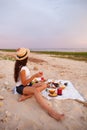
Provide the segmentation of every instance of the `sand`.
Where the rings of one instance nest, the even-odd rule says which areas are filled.
[[[82,103],[72,99],[59,100],[55,99],[50,100],[45,99],[55,110],[61,113],[65,113],[65,116],[64,120],[60,121],[59,122],[49,116],[40,106],[36,101],[34,97],[28,99],[22,102],[18,102],[18,98],[19,96],[18,94],[14,94],[12,90],[14,88],[15,84],[13,77],[13,75],[14,65],[15,61],[1,59],[0,62],[0,130],[80,130],[87,130],[87,62],[81,61],[77,61],[68,59],[51,57],[50,55],[43,54],[39,54],[31,53],[30,55],[30,59],[28,63],[28,66],[31,72],[31,75],[39,71],[43,71],[45,80],[46,79],[57,79],[68,80],[72,82],[72,83],[79,92],[84,98],[85,100],[85,104]],[[14,53],[0,52],[1,57],[2,55],[6,56],[7,55],[14,56]]]

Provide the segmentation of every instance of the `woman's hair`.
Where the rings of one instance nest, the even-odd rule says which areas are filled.
[[[21,60],[16,60],[14,70],[14,79],[16,83],[18,81],[19,73],[22,67],[26,65],[27,64],[28,56],[26,59],[19,61]]]

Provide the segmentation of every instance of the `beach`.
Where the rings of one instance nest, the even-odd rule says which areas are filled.
[[[51,55],[43,54],[30,53],[30,57],[29,59],[28,66],[31,72],[31,75],[39,71],[42,71],[45,79],[51,79],[55,80],[59,79],[64,80],[69,80],[78,91],[83,97],[85,101],[83,102],[77,102],[76,100],[72,99],[68,99],[60,100],[54,99],[48,100],[45,98],[43,99],[57,111],[61,113],[64,113],[65,115],[64,119],[61,121],[57,121],[48,115],[39,105],[34,97],[28,99],[22,102],[18,102],[18,99],[20,95],[16,94],[12,91],[15,86],[14,77],[13,79],[14,66],[15,62],[16,61],[2,58],[0,60],[0,97],[1,95],[0,104],[0,130],[80,130],[87,130],[87,62],[61,58],[53,57]],[[9,56],[14,57],[14,52],[4,52],[0,51],[0,55],[3,57]]]

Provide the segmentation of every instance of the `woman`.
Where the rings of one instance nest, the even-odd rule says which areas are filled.
[[[28,57],[30,53],[29,49],[23,48],[19,48],[18,50],[17,48],[16,55],[16,59],[14,71],[14,79],[16,83],[16,91],[22,96],[19,99],[19,101],[22,101],[33,96],[34,95],[37,101],[42,107],[43,108],[47,111],[49,115],[57,120],[61,120],[64,116],[64,114],[60,114],[54,111],[46,102],[42,96],[40,92],[45,89],[46,89],[47,85],[44,83],[36,83],[32,85],[31,83],[34,78],[40,77],[44,74],[41,72],[39,72],[31,76],[30,77],[30,72],[27,66]]]

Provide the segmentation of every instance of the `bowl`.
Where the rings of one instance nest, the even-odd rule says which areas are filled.
[[[55,90],[56,89],[50,89],[49,92],[50,94],[54,94]]]

